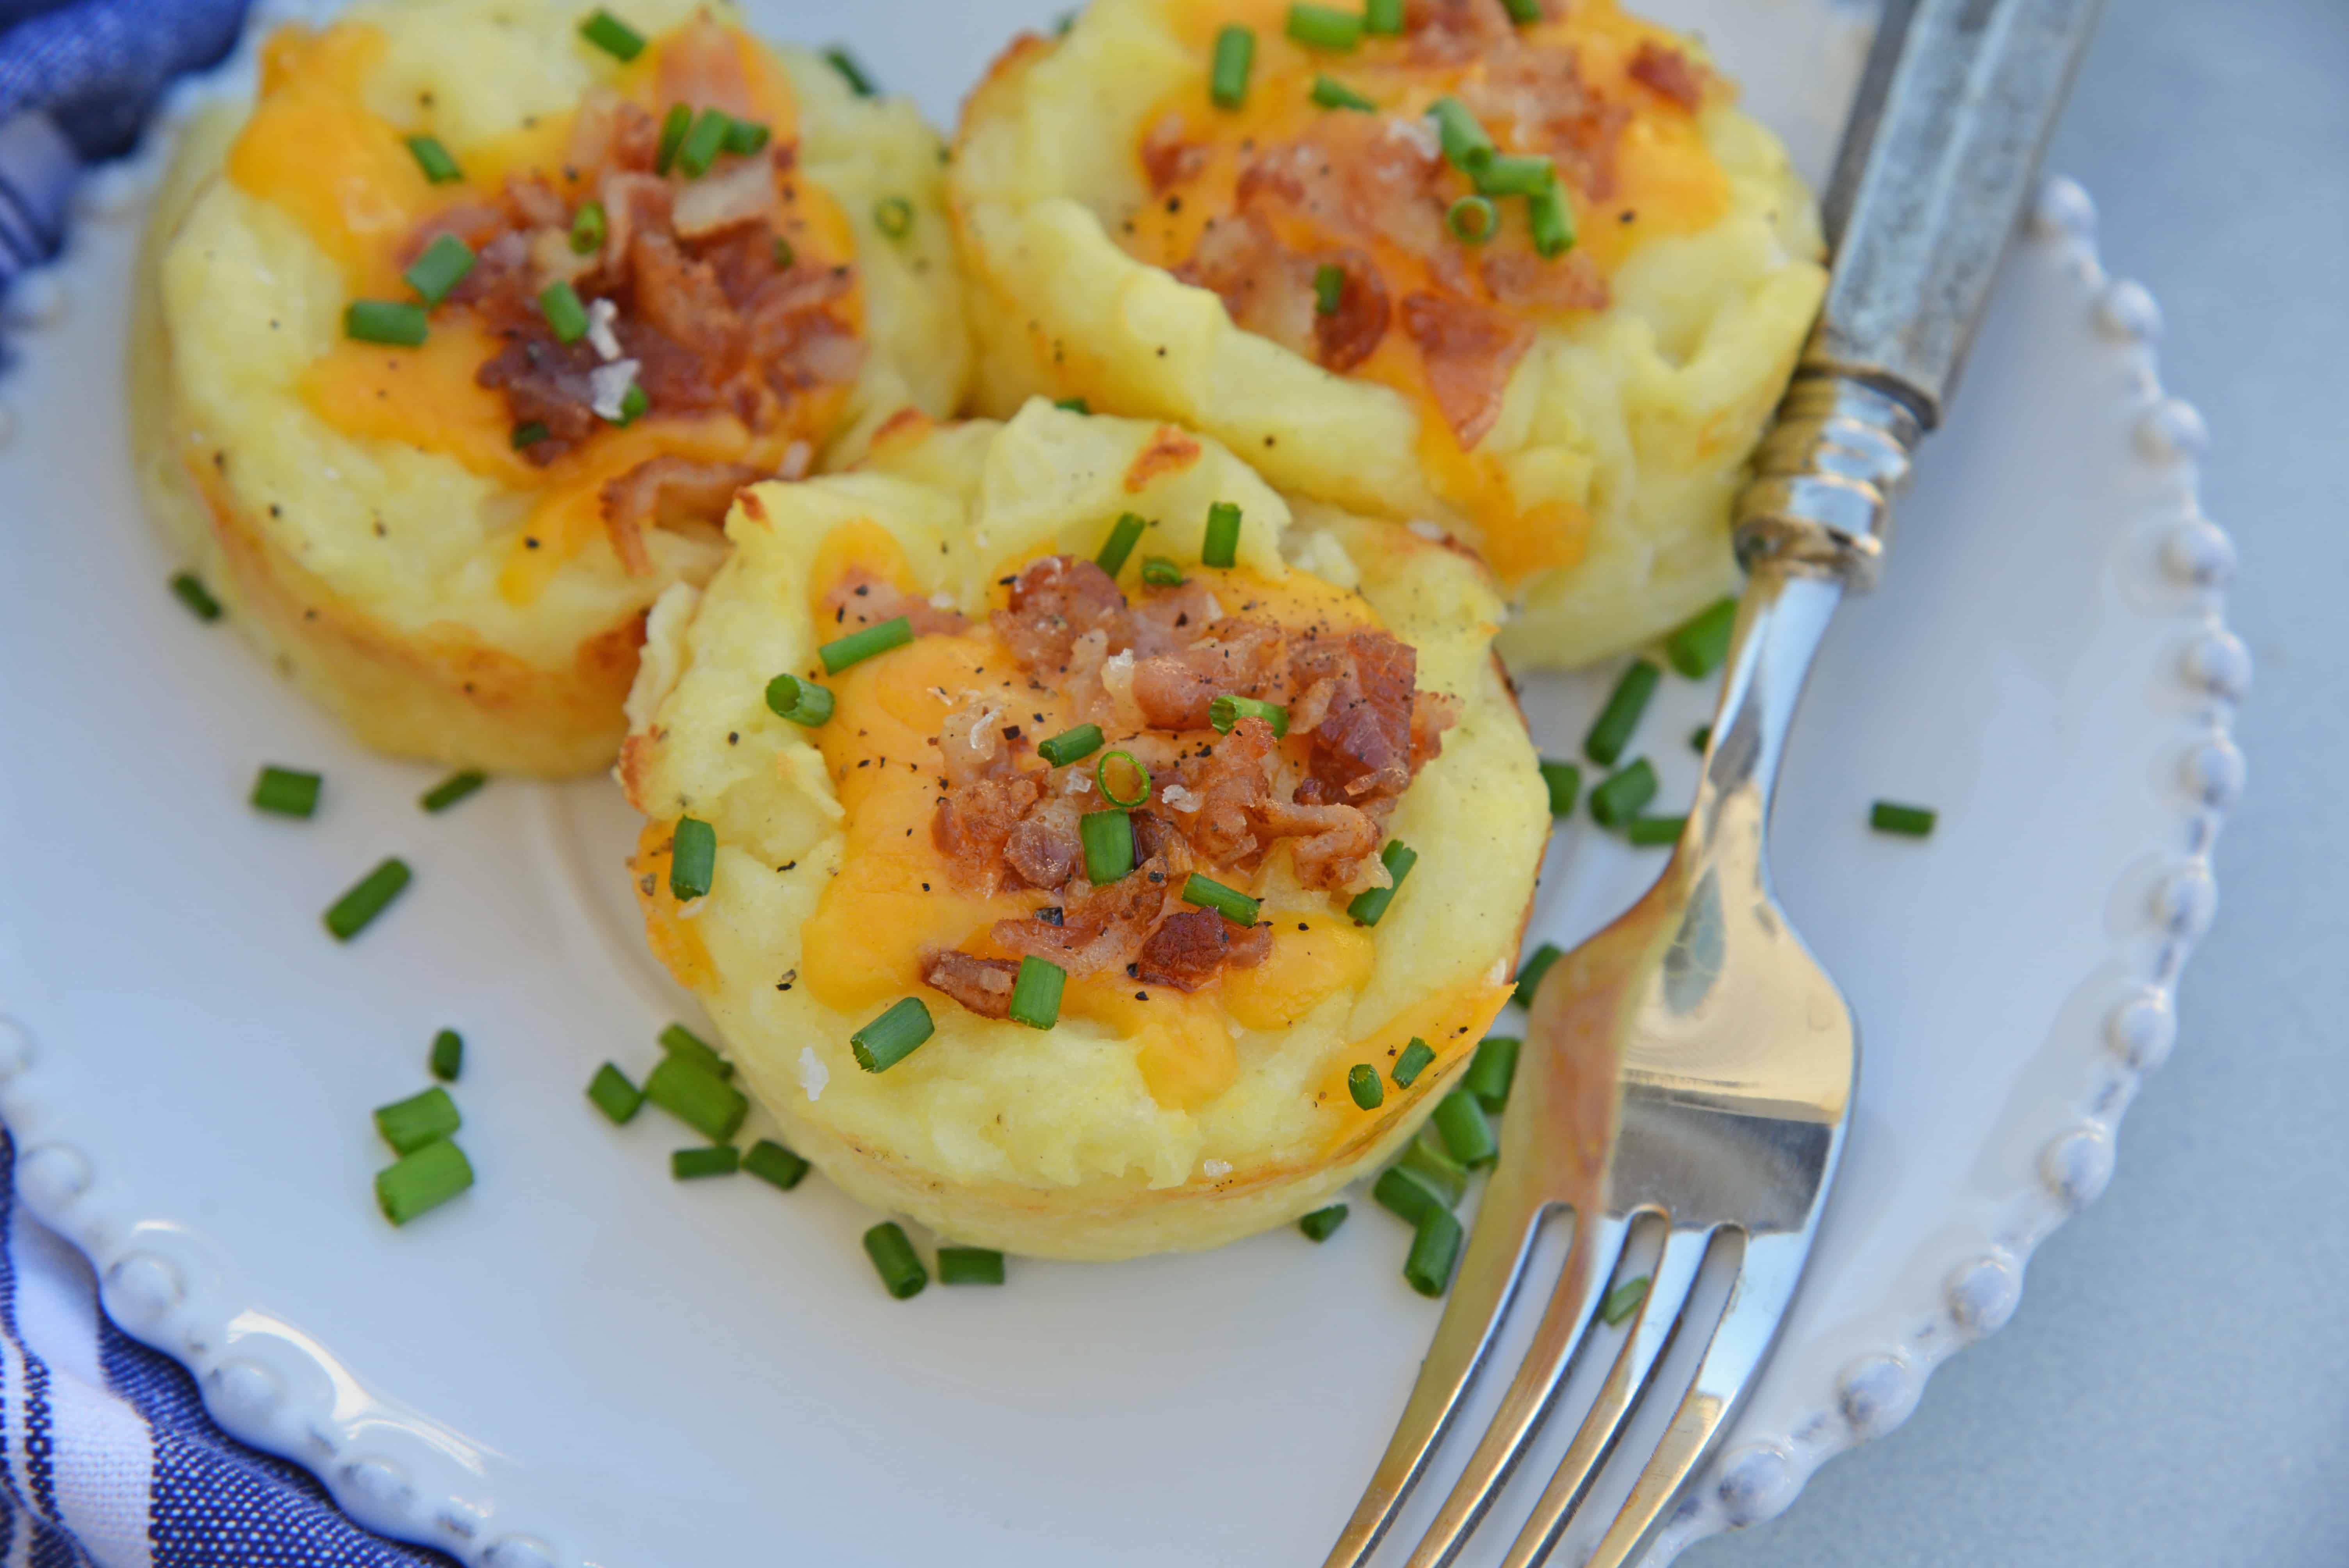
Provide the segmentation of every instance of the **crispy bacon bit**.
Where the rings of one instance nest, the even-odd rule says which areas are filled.
[[[850,567],[822,602],[826,640],[902,616],[908,619],[916,634],[957,634],[968,629],[969,622],[957,612],[907,593],[862,566]]]
[[[1056,923],[1036,917],[998,922],[990,933],[997,943],[1013,952],[1049,958],[1073,976],[1118,970],[1133,961],[1174,900],[1172,889],[1177,884],[1168,861],[1152,859],[1119,881],[1064,895],[1061,921]]]
[[[1682,51],[1658,45],[1653,39],[1642,40],[1628,69],[1629,76],[1692,114],[1702,105],[1704,75]]]
[[[1219,694],[1258,696],[1278,683],[1287,637],[1280,628],[1268,623],[1228,617],[1213,623],[1203,638],[1178,651],[1139,660],[1133,668],[1133,695],[1145,722],[1157,729],[1183,730],[1207,727],[1211,700]]]
[[[745,464],[700,461],[668,454],[643,461],[605,485],[600,495],[601,514],[613,547],[630,575],[650,576],[654,566],[644,537],[649,529],[690,521],[719,525],[737,490],[762,477],[762,470]]]
[[[1366,253],[1350,248],[1315,255],[1317,277],[1321,265],[1335,265],[1342,278],[1335,312],[1317,313],[1314,324],[1316,360],[1326,368],[1340,374],[1367,359],[1384,337],[1392,310],[1384,281]]]
[[[1347,804],[1370,797],[1398,797],[1409,783],[1416,651],[1386,633],[1374,631],[1356,633],[1343,640],[1321,639],[1292,656],[1292,668],[1300,676],[1328,686],[1326,707],[1316,727],[1318,739],[1310,776]]]
[[[1078,827],[1080,809],[1065,797],[1053,797],[1029,812],[1008,836],[1004,852],[1006,864],[1026,885],[1048,890],[1061,887],[1076,875],[1082,861],[1082,850]]]
[[[1433,397],[1463,448],[1473,448],[1497,419],[1510,374],[1533,340],[1533,328],[1489,308],[1429,293],[1414,293],[1402,302],[1404,330],[1421,348]]]
[[[995,613],[991,622],[999,638],[1020,663],[1033,671],[1066,672],[1075,641],[1112,623],[1125,608],[1125,600],[1113,581],[1093,562],[1080,557],[1062,555],[1041,558],[1027,566],[1012,583],[1007,608]]]
[[[1205,167],[1208,155],[1206,147],[1183,139],[1184,126],[1180,115],[1170,112],[1153,125],[1141,144],[1140,156],[1154,194],[1162,194],[1172,186],[1194,177]]]
[[[1170,915],[1142,948],[1137,963],[1137,977],[1147,983],[1170,985],[1189,993],[1209,981],[1227,963],[1236,967],[1253,967],[1269,954],[1271,943],[1268,925],[1236,926],[1214,910],[1190,909]]]
[[[1479,271],[1496,302],[1505,307],[1603,311],[1611,301],[1609,285],[1586,252],[1577,250],[1558,258],[1544,259],[1526,250],[1498,250],[1482,259]]]
[[[978,957],[954,950],[930,952],[924,956],[922,976],[924,983],[953,998],[969,1011],[992,1018],[1006,1018],[1018,973],[1017,963]]]

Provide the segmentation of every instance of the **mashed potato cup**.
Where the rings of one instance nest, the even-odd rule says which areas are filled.
[[[636,869],[652,947],[715,1018],[746,1078],[792,1142],[848,1191],[954,1239],[1038,1255],[1092,1259],[1216,1245],[1310,1211],[1414,1133],[1506,1000],[1549,816],[1535,754],[1490,645],[1501,603],[1475,559],[1405,530],[1283,500],[1224,448],[1169,426],[1076,415],[1036,401],[1008,424],[886,430],[858,472],[748,490],[727,522],[734,552],[703,593],[682,586],[657,610],[620,773],[648,819]],[[715,830],[708,891],[672,877],[686,820]],[[1377,1075],[1378,1104],[1359,1106],[1348,1080],[1357,1068]],[[1414,1039],[1433,1053],[1422,1071],[1394,1071]]]
[[[191,128],[153,218],[140,272],[131,351],[134,428],[153,511],[254,640],[371,746],[454,765],[556,776],[610,765],[648,605],[673,582],[705,580],[723,554],[719,525],[734,490],[760,476],[804,473],[905,406],[947,413],[961,397],[969,360],[936,140],[907,104],[863,98],[815,56],[765,48],[699,0],[616,0],[616,27],[585,30],[586,0],[409,0],[355,5],[332,27],[283,29],[266,46],[255,102],[216,111]]]
[[[1733,586],[1727,509],[1754,440],[1783,387],[1825,287],[1816,209],[1774,137],[1733,106],[1733,92],[1689,42],[1621,14],[1611,0],[1540,0],[1541,19],[1518,26],[1497,0],[1424,0],[1291,8],[1284,0],[1094,0],[1062,37],[1018,40],[968,103],[949,185],[974,294],[980,407],[996,413],[1035,393],[1085,396],[1095,408],[1175,419],[1228,442],[1280,489],[1374,515],[1437,521],[1475,543],[1495,567],[1516,614],[1500,644],[1514,663],[1572,665],[1651,637]]]

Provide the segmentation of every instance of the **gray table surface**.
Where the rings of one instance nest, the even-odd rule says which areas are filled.
[[[2340,475],[2349,447],[2349,10],[2344,0],[2109,0],[2048,166],[2080,180],[2096,199],[2106,267],[2147,284],[2165,309],[2161,372],[2168,390],[2199,405],[2212,431],[2202,490],[2207,512],[2233,534],[2242,562],[2229,619],[2254,653],[2258,680],[2238,725],[2251,785],[2217,853],[2221,913],[2181,984],[2179,1045],[2127,1116],[2111,1187],[2038,1253],[2011,1325],[1942,1367],[1902,1429],[1826,1466],[1782,1517],[1686,1553],[1689,1568],[1955,1563],[2297,1568],[2349,1564],[2349,988],[2337,899],[2349,835],[2348,529]]]

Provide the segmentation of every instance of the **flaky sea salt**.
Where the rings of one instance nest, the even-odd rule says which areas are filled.
[[[590,372],[591,405],[594,413],[607,422],[619,423],[624,418],[623,405],[630,389],[635,386],[640,366],[638,361],[629,357],[599,366]]]
[[[1204,1173],[1212,1178],[1219,1178],[1228,1175],[1233,1168],[1230,1162],[1216,1159],[1209,1159],[1203,1162],[1202,1169]]]
[[[596,298],[585,306],[588,324],[585,335],[601,360],[608,364],[621,358],[623,350],[613,329],[617,312],[616,304],[609,299]]]
[[[802,1049],[798,1060],[799,1079],[807,1098],[811,1102],[817,1101],[829,1081],[829,1071],[812,1046]]]

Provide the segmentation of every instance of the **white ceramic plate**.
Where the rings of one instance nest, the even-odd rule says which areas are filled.
[[[656,1113],[615,1130],[581,1097],[597,1060],[644,1068],[678,999],[640,949],[619,870],[633,824],[611,785],[498,786],[442,818],[413,806],[431,775],[357,752],[222,627],[198,625],[163,591],[171,563],[140,517],[123,445],[122,320],[143,172],[136,165],[97,182],[69,263],[16,294],[24,363],[0,385],[15,433],[0,455],[0,1094],[27,1202],[91,1257],[116,1319],[191,1367],[229,1430],[311,1467],[363,1522],[500,1568],[749,1561],[1175,1565],[1317,1563],[1381,1447],[1438,1312],[1399,1279],[1402,1229],[1369,1203],[1323,1247],[1287,1229],[1211,1254],[1100,1267],[1014,1263],[1009,1288],[884,1297],[856,1244],[870,1218],[816,1180],[787,1197],[750,1180],[675,1185],[665,1157],[688,1138]],[[1927,447],[1884,592],[1848,609],[1832,634],[1794,746],[1775,834],[1785,905],[1859,1009],[1867,1052],[1847,1161],[1780,1352],[1661,1550],[1784,1508],[1821,1459],[1903,1419],[1935,1363],[2013,1311],[2030,1250],[2106,1180],[2119,1113],[2171,1039],[2170,985],[2216,901],[2207,853],[2243,771],[2226,728],[2249,662],[2219,617],[2232,552],[2193,498],[2199,419],[2155,384],[2153,302],[2099,270],[2085,195],[2054,181],[2014,253],[1951,425]],[[1700,26],[1814,175],[1824,166],[1861,41],[1858,23],[1808,0],[1656,5]],[[1052,5],[888,4],[765,8],[777,34],[850,41],[939,118],[1015,23],[1042,23]],[[423,1087],[426,1042],[446,1024],[470,1042],[460,1099],[478,1188],[427,1222],[394,1233],[373,1212],[371,1107]],[[1535,934],[1569,944],[1622,906],[1660,862],[1574,823],[1554,843]],[[416,865],[416,886],[357,943],[327,941],[319,911],[388,852]],[[1640,737],[1675,793],[1690,788],[1705,694],[1674,680]],[[260,818],[243,800],[263,761],[323,769],[324,809],[306,825]],[[1568,756],[1611,671],[1531,690],[1537,736]],[[1877,796],[1940,807],[1930,842],[1872,836],[1863,816]]]

